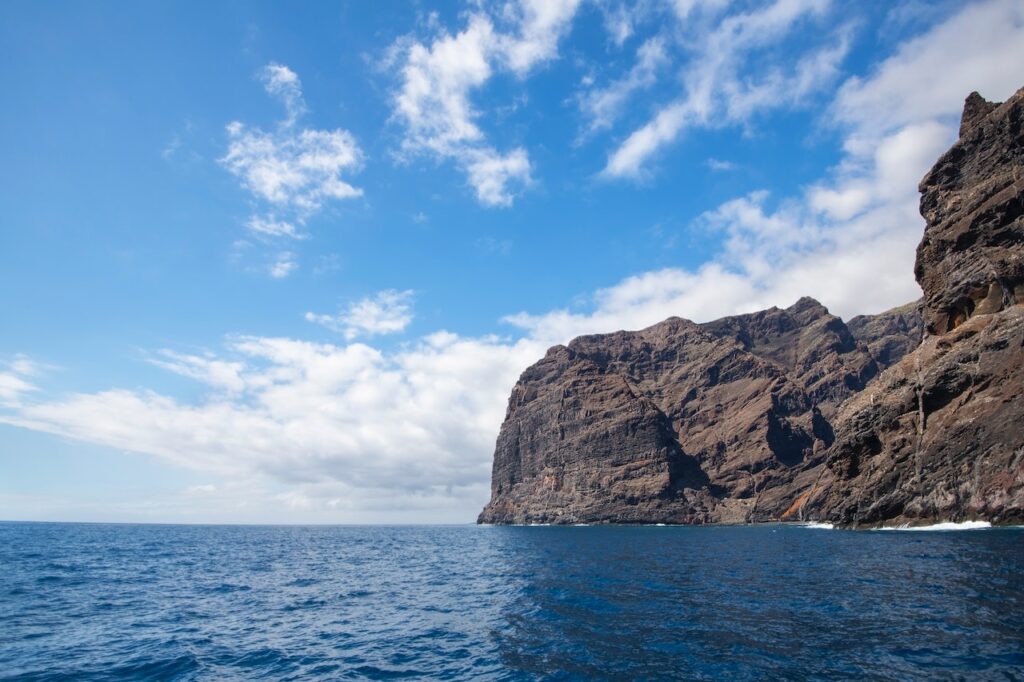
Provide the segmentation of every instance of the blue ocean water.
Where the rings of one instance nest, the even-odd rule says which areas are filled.
[[[913,533],[831,531],[779,526],[699,528],[645,527],[263,527],[0,523],[0,678],[26,680],[193,680],[476,679],[519,680],[633,679],[788,680],[1024,679],[1024,530]]]

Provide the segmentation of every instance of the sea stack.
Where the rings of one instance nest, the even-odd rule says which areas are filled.
[[[699,324],[674,317],[641,331],[585,336],[553,349],[523,373],[512,392],[494,455],[491,500],[478,518],[481,523],[734,523],[782,520],[824,520],[849,526],[979,519],[998,523],[1024,521],[1024,202],[1024,93],[1023,89],[1003,104],[988,103],[975,93],[966,99],[959,140],[921,181],[921,212],[927,223],[914,268],[924,299],[881,314],[842,321],[814,299],[804,298],[785,310],[776,308]]]

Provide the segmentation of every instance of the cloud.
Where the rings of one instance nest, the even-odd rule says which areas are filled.
[[[245,382],[241,376],[244,369],[243,363],[220,360],[211,354],[201,356],[178,353],[169,349],[164,349],[148,361],[154,365],[200,382],[219,391],[232,394],[240,393],[245,387]]]
[[[924,226],[918,210],[917,182],[956,138],[958,119],[966,94],[977,88],[990,99],[1003,100],[1019,87],[1020,72],[1013,66],[1024,61],[1024,5],[1007,0],[971,4],[900,47],[867,76],[850,78],[842,85],[824,117],[843,134],[843,157],[834,170],[795,196],[776,198],[764,190],[731,200],[701,215],[694,228],[724,238],[722,250],[709,262],[694,271],[670,269],[639,275],[594,295],[592,311],[558,310],[539,315],[517,314],[506,319],[536,336],[556,337],[648,325],[671,314],[699,320],[790,303],[803,295],[813,295],[842,316],[876,312],[916,299],[921,293],[912,276],[915,250]]]
[[[348,341],[361,336],[370,336],[402,332],[413,319],[412,306],[414,292],[410,290],[401,291],[388,289],[350,304],[345,311],[337,315],[329,315],[307,312],[305,318],[309,321],[319,324],[343,335]]]
[[[408,38],[398,41],[392,49],[388,64],[397,67],[401,83],[393,99],[394,118],[405,127],[401,150],[405,156],[427,155],[454,162],[464,172],[480,203],[486,206],[510,206],[519,190],[531,183],[531,165],[525,148],[517,147],[508,152],[501,152],[488,142],[478,123],[481,116],[471,103],[471,94],[485,85],[496,72],[508,72],[523,79],[537,66],[556,57],[558,40],[569,27],[579,0],[522,0],[505,5],[501,20],[510,27],[506,32],[496,26],[495,19],[481,10],[470,14],[463,30],[454,34],[442,31],[427,44]]]
[[[298,231],[293,223],[285,221],[277,220],[267,217],[251,216],[245,226],[253,233],[257,235],[264,235],[272,237],[288,237],[296,239],[302,239],[306,236]]]
[[[270,132],[235,121],[226,126],[230,145],[219,163],[236,176],[262,207],[260,213],[250,216],[246,223],[248,230],[262,240],[301,239],[309,236],[297,228],[331,202],[362,197],[363,190],[352,185],[344,178],[362,168],[363,154],[354,136],[347,130],[302,128],[297,124],[306,111],[299,76],[286,66],[272,63],[262,69],[259,76],[267,93],[279,99],[285,108],[286,117]],[[267,271],[274,278],[284,278],[298,266],[294,255],[289,253],[287,258],[279,258]]]
[[[580,0],[519,0],[519,2],[506,5],[505,13],[512,16],[512,21],[518,27],[514,35],[503,34],[499,36],[498,50],[501,58],[516,75],[523,77],[538,64],[553,60],[557,55],[557,43],[569,26],[580,4]]]
[[[579,334],[642,327],[674,315],[700,320],[791,302],[811,294],[842,315],[879,311],[919,296],[912,272],[914,249],[922,234],[915,183],[956,134],[957,114],[975,82],[953,82],[940,99],[924,107],[921,98],[933,98],[931,73],[958,74],[959,59],[976,64],[984,96],[1003,99],[1019,85],[1018,61],[1005,58],[1024,43],[1024,20],[1019,2],[973,3],[900,48],[867,76],[846,81],[825,117],[834,121],[843,140],[843,160],[823,178],[790,197],[759,191],[736,197],[703,213],[692,229],[722,238],[722,251],[698,269],[669,268],[637,274],[593,293],[581,306],[507,317],[517,335],[468,337],[440,330],[388,351],[349,339],[344,344],[320,344],[296,339],[252,336],[230,337],[218,354],[158,353],[149,361],[198,382],[206,392],[200,399],[182,400],[150,391],[120,388],[52,397],[29,383],[31,358],[0,373],[21,383],[0,383],[0,422],[147,455],[203,473],[205,481],[221,477],[237,486],[231,490],[217,479],[216,490],[188,497],[187,509],[199,498],[273,509],[277,519],[317,514],[324,520],[390,520],[471,519],[486,500],[493,446],[513,381],[550,346]],[[343,335],[359,316],[352,312],[366,301],[387,309],[376,296],[349,306],[338,316],[324,316]],[[897,91],[902,95],[889,103],[883,94]]]
[[[298,266],[295,256],[292,252],[280,252],[267,269],[267,273],[274,279],[283,279],[292,273]]]
[[[656,36],[645,41],[637,50],[636,63],[625,76],[602,88],[593,88],[581,94],[579,98],[579,104],[581,111],[588,120],[586,134],[591,134],[599,130],[611,127],[623,110],[633,94],[639,90],[649,87],[655,83],[657,72],[669,62],[664,37]]]
[[[686,21],[690,19],[695,15],[699,13],[704,13],[711,16],[715,15],[728,6],[730,0],[674,0],[672,7],[680,21]]]
[[[502,418],[508,390],[517,374],[543,350],[531,341],[508,342],[496,337],[465,338],[439,331],[396,353],[387,354],[359,342],[341,346],[281,338],[241,337],[229,340],[223,358],[170,357],[166,365],[203,383],[211,391],[206,398],[191,404],[148,391],[115,389],[89,394],[81,393],[0,413],[1,422],[129,451],[153,455],[174,465],[234,480],[255,477],[285,485],[290,499],[324,507],[334,499],[338,515],[347,507],[358,509],[457,505],[464,517],[486,498],[492,443]],[[210,360],[231,369],[227,372],[207,372]]]
[[[490,206],[512,206],[513,196],[508,190],[509,185],[514,182],[526,187],[531,181],[531,165],[525,150],[521,148],[516,148],[506,155],[501,155],[490,149],[469,150],[465,154],[465,171],[480,203]]]
[[[733,170],[737,167],[735,163],[727,160],[722,160],[714,158],[708,158],[705,162],[710,169],[714,171],[726,171]]]
[[[15,407],[19,405],[22,395],[39,389],[14,372],[0,372],[0,406],[9,407]]]
[[[355,198],[362,195],[362,190],[354,187],[342,179],[341,174],[360,165],[361,152],[352,135],[345,130],[302,130],[295,133],[266,133],[257,129],[249,129],[237,122],[227,126],[231,142],[227,154],[220,160],[230,171],[241,179],[244,187],[275,209],[292,211],[302,220],[319,210],[327,200]]]
[[[1004,98],[1020,86],[1021,72],[1011,66],[1024,63],[1024,5],[1014,0],[991,0],[969,4],[953,17],[900,47],[896,53],[881,63],[874,74],[866,78],[852,77],[842,85],[831,111],[835,119],[856,131],[846,142],[847,151],[857,154],[870,153],[878,138],[896,129],[921,121],[947,118],[959,114],[964,96],[975,90],[991,98]]]
[[[296,73],[286,66],[272,63],[263,68],[259,75],[268,94],[278,97],[284,105],[287,113],[287,118],[282,122],[283,126],[289,127],[295,124],[298,118],[307,111],[303,97],[300,79]]]
[[[683,90],[679,97],[661,106],[649,121],[629,134],[609,156],[603,175],[610,178],[636,177],[642,174],[649,159],[664,146],[673,142],[688,128],[745,123],[756,113],[771,109],[796,106],[837,77],[839,65],[848,51],[848,39],[842,30],[824,46],[806,51],[791,63],[786,53],[765,55],[766,51],[775,46],[801,22],[822,17],[830,6],[830,0],[776,0],[752,10],[716,18],[725,3],[709,2],[676,2],[675,10],[695,47],[680,74]],[[701,21],[691,20],[699,14]]]
[[[45,366],[35,361],[23,354],[16,354],[11,361],[7,362],[5,367],[0,366],[0,408],[15,408],[19,407],[24,396],[40,390],[27,379],[39,375]]]
[[[635,33],[635,19],[636,7],[629,7],[625,4],[618,4],[612,7],[609,3],[605,2],[597,5],[602,13],[605,28],[615,45],[620,47]]]

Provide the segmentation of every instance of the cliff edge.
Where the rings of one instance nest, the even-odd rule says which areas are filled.
[[[491,500],[478,518],[481,523],[717,523],[812,519],[854,526],[973,519],[1015,523],[1024,520],[1024,260],[1024,96],[1024,89],[1002,104],[988,103],[975,93],[966,100],[959,140],[921,181],[921,212],[927,223],[914,270],[924,294],[922,300],[875,316],[859,316],[845,323],[812,298],[803,298],[787,309],[776,308],[699,324],[674,317],[641,331],[585,336],[553,349],[524,372],[514,388],[495,448]]]

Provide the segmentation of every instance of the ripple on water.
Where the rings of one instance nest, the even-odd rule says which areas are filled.
[[[1024,679],[1024,544],[1019,531],[994,529],[981,533],[807,533],[804,527],[690,529],[686,528],[316,527],[226,527],[0,524],[0,678],[33,679],[503,679],[751,679],[908,678]]]

